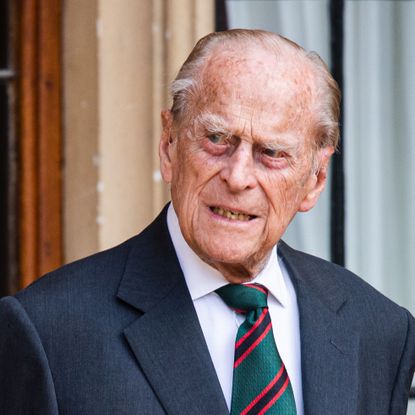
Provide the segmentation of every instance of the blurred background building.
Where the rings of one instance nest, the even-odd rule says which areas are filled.
[[[168,85],[197,39],[215,29],[215,6],[213,1],[205,0],[0,0],[0,106],[0,177],[1,183],[0,192],[0,280],[1,294],[11,293],[59,265],[112,246],[135,234],[151,221],[168,199],[168,189],[162,184],[158,166],[157,150],[160,133],[160,110],[168,105]]]

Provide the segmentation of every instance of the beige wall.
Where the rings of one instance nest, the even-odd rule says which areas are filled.
[[[161,183],[158,165],[157,149],[160,132],[160,110],[168,104],[168,85],[198,38],[213,30],[213,0],[72,0],[64,2],[64,138],[65,142],[64,191],[64,230],[65,258],[67,262],[114,245],[137,233],[155,216],[168,198],[168,189]]]
[[[95,252],[99,247],[97,217],[98,201],[97,187],[98,177],[97,161],[98,157],[98,61],[96,31],[97,1],[93,0],[85,1],[64,1],[64,31],[63,35],[64,51],[63,59],[64,73],[63,96],[64,182],[64,259],[74,259],[85,253]]]

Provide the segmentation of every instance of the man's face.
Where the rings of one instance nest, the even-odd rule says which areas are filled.
[[[203,78],[203,94],[197,100],[190,115],[179,124],[173,122],[171,112],[163,112],[164,129],[160,147],[161,167],[164,180],[171,184],[172,200],[184,238],[194,251],[206,262],[218,269],[230,282],[239,282],[253,278],[262,268],[272,248],[281,237],[296,212],[309,210],[315,204],[324,186],[327,164],[333,149],[312,150],[311,124],[314,119],[308,108],[311,104],[310,86],[306,86],[297,79],[308,74],[291,75],[290,70],[295,64],[276,67],[275,59],[266,52],[252,52],[246,57],[223,53],[212,58]],[[313,82],[310,75],[306,82]]]

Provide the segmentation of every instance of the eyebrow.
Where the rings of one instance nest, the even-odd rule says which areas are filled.
[[[296,152],[298,147],[295,143],[293,144],[288,144],[285,140],[283,141],[275,139],[276,140],[265,140],[261,141],[261,146],[268,149],[284,151],[289,153],[292,152]]]
[[[226,121],[222,116],[208,112],[204,112],[196,117],[195,121],[203,126],[206,130],[210,132],[221,133],[227,135],[233,135],[226,126]]]

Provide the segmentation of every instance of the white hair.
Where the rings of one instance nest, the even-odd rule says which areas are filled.
[[[235,44],[240,48],[242,43],[245,47],[250,43],[256,47],[260,46],[275,53],[277,56],[291,54],[304,61],[312,68],[317,86],[314,90],[315,114],[316,123],[314,127],[314,133],[317,147],[331,146],[336,148],[339,136],[339,130],[338,123],[339,119],[340,91],[323,60],[314,52],[308,52],[292,41],[274,33],[260,30],[234,29],[232,30],[212,33],[199,40],[179,71],[170,88],[173,100],[172,111],[174,121],[180,123],[191,114],[190,110],[202,93],[203,69],[215,50],[229,48],[234,50]]]

